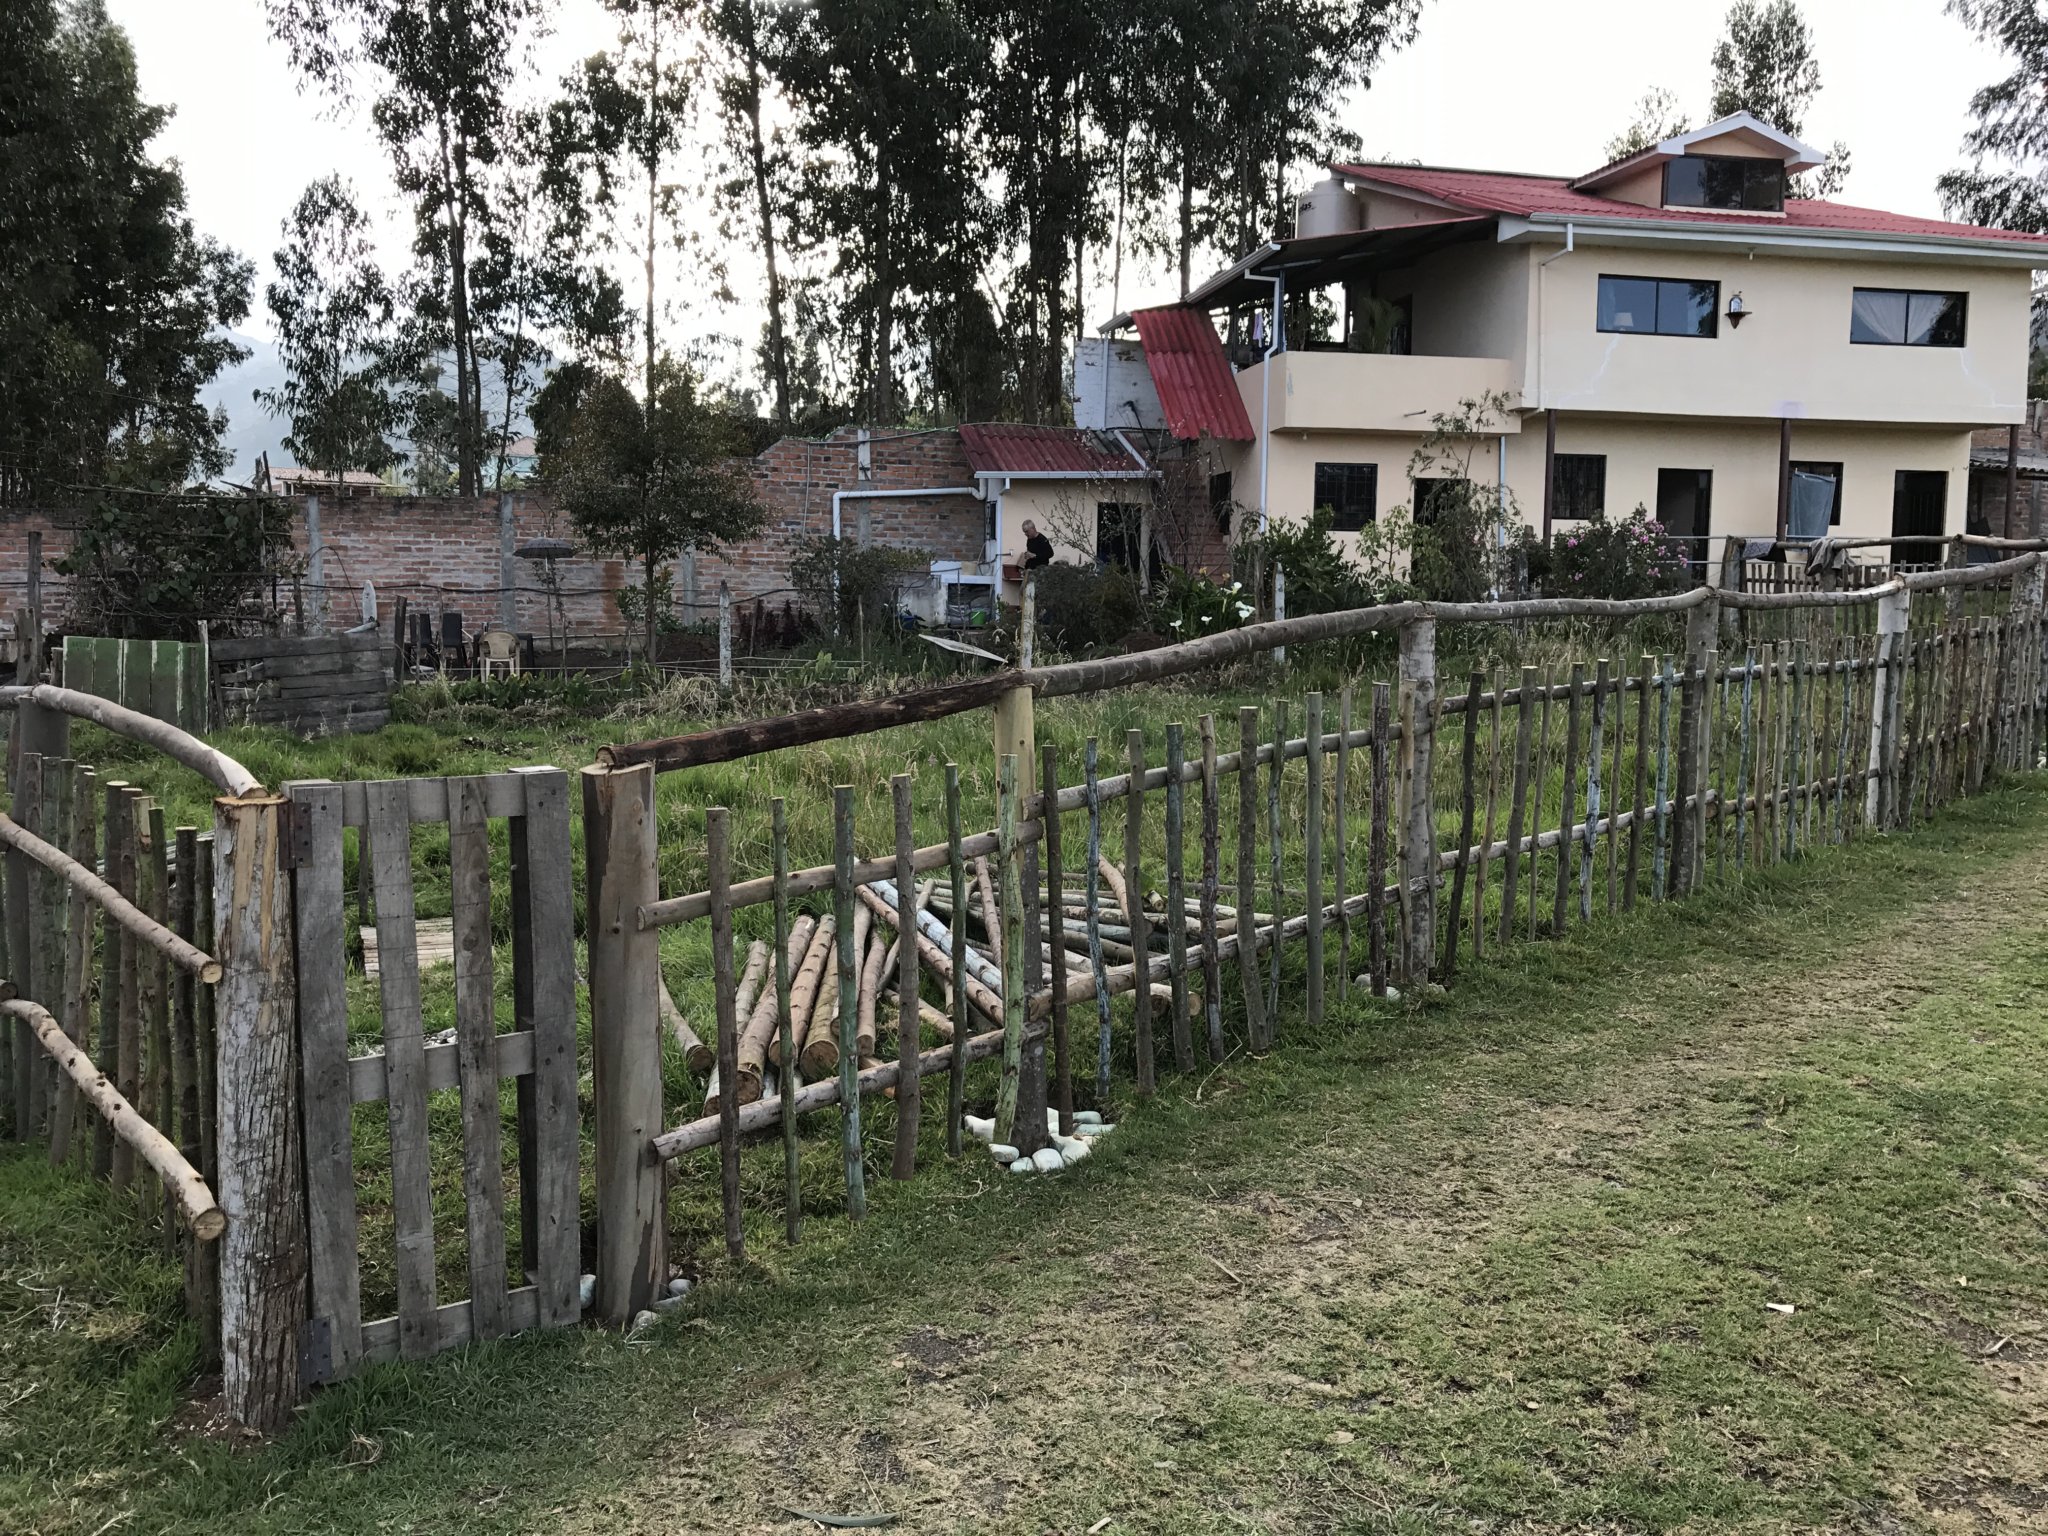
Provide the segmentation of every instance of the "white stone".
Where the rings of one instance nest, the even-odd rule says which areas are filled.
[[[1092,1151],[1087,1140],[1071,1139],[1059,1148],[1063,1163],[1070,1167],[1089,1156]]]
[[[1078,1136],[1091,1139],[1108,1134],[1116,1128],[1113,1124],[1101,1123],[1076,1125],[1076,1132]]]
[[[654,1303],[654,1308],[656,1312],[664,1314],[682,1305],[685,1298],[680,1295],[669,1295],[657,1299]]]
[[[640,1333],[658,1321],[658,1314],[652,1310],[642,1310],[635,1315],[627,1331],[629,1338]]]
[[[1079,1110],[1074,1112],[1074,1119],[1077,1125],[1085,1125],[1089,1124],[1098,1125],[1102,1123],[1103,1117],[1099,1111],[1087,1110]]]
[[[1054,1147],[1044,1147],[1033,1153],[1031,1161],[1038,1171],[1048,1173],[1060,1171],[1065,1165],[1060,1152]]]
[[[1031,1158],[1019,1157],[1008,1165],[1009,1170],[1013,1175],[1034,1172],[1034,1166]]]
[[[596,1286],[596,1278],[594,1274],[585,1274],[580,1277],[579,1288],[579,1297],[580,1307],[586,1311],[594,1305]]]
[[[1007,1164],[1018,1159],[1021,1155],[1016,1147],[1004,1144],[991,1144],[989,1149],[996,1160]]]
[[[668,1284],[669,1296],[679,1298],[687,1295],[691,1288],[691,1281],[684,1277],[674,1277]]]
[[[994,1133],[994,1119],[963,1116],[963,1126],[972,1135],[984,1142],[992,1142]]]

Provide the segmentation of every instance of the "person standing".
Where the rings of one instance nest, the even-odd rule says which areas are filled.
[[[1055,551],[1051,540],[1039,531],[1034,521],[1027,519],[1021,524],[1025,539],[1025,557],[1022,563],[1023,570],[1031,570],[1049,566],[1053,561]]]

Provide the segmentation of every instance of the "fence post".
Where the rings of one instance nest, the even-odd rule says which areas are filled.
[[[1276,560],[1273,572],[1273,621],[1278,622],[1286,619],[1286,600],[1284,570]],[[1282,644],[1271,651],[1272,663],[1277,668],[1286,664],[1286,648]]]
[[[1689,613],[1686,640],[1688,659],[1695,663],[1701,679],[1694,701],[1693,750],[1690,766],[1695,804],[1689,814],[1689,858],[1685,887],[1687,891],[1697,890],[1704,882],[1704,858],[1707,845],[1707,802],[1713,741],[1713,712],[1711,705],[1717,682],[1721,603],[1715,589],[1707,587],[1708,597]]]
[[[732,597],[729,582],[721,579],[719,590],[718,633],[718,686],[721,693],[730,693],[733,686],[733,638]]]
[[[1020,669],[1027,672],[1034,666],[1036,629],[1036,574],[1027,570],[1023,575],[1017,648],[1017,661]]]
[[[1866,792],[1866,824],[1875,829],[1888,824],[1891,815],[1892,761],[1897,739],[1898,690],[1895,683],[1897,660],[1903,645],[1911,605],[1911,593],[1902,588],[1879,597],[1876,616],[1876,642],[1868,765],[1870,776]]]
[[[214,954],[224,969],[216,989],[218,1200],[227,1222],[220,1250],[220,1317],[223,1388],[227,1409],[236,1420],[265,1433],[283,1427],[301,1394],[300,1337],[307,1315],[307,1233],[301,1162],[291,894],[284,847],[284,798],[259,792],[215,801]]]
[[[1410,896],[1412,918],[1407,934],[1408,951],[1404,956],[1404,981],[1415,985],[1427,980],[1434,960],[1437,847],[1431,792],[1433,763],[1435,680],[1434,619],[1410,619],[1399,631],[1399,680],[1412,708],[1404,707],[1404,716],[1412,722],[1402,741],[1401,764],[1405,823],[1402,830],[1402,881]]]
[[[667,1280],[664,1168],[650,1142],[662,1126],[662,1078],[658,1004],[658,932],[638,928],[637,909],[657,896],[653,768],[642,764],[622,770],[583,768],[588,968],[591,999],[596,1182],[598,1199],[597,1309],[606,1320],[624,1324],[652,1304]]]

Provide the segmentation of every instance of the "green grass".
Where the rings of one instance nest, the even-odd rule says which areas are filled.
[[[190,1355],[171,1268],[129,1239],[111,1199],[12,1150],[0,1155],[0,1529],[253,1531],[791,1530],[783,1507],[897,1511],[912,1531],[1144,1531],[2014,1529],[2041,1519],[2042,1452],[2030,1425],[2048,1409],[2043,1236],[2048,1024],[2043,1009],[2048,784],[2031,779],[1950,809],[1936,825],[1774,869],[1741,886],[1510,952],[1418,1007],[1346,1009],[1314,1040],[1293,1017],[1274,1055],[1171,1081],[1090,1162],[1059,1180],[1010,1180],[976,1155],[948,1167],[930,1126],[919,1180],[891,1186],[871,1150],[871,1218],[855,1231],[823,1206],[792,1254],[759,1222],[746,1266],[709,1261],[686,1312],[633,1342],[590,1329],[476,1348],[420,1368],[380,1368],[317,1398],[296,1430],[269,1448],[237,1448],[172,1428]],[[703,1161],[681,1165],[682,1204],[716,1197]]]

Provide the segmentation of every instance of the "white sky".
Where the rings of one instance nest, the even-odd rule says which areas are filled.
[[[1369,155],[1486,168],[1572,174],[1600,163],[1603,142],[1627,123],[1637,98],[1654,85],[1675,91],[1683,109],[1702,116],[1722,6],[1652,7],[1639,0],[1427,0],[1417,43],[1392,58],[1349,115]],[[183,163],[196,225],[258,261],[258,291],[248,330],[269,334],[260,294],[282,219],[308,180],[338,169],[387,217],[394,266],[403,254],[403,223],[384,159],[361,112],[336,120],[323,98],[301,95],[283,52],[267,35],[262,0],[109,0],[109,11],[134,39],[145,96],[178,109],[159,146]],[[1854,169],[1842,199],[1898,212],[1937,215],[1934,178],[1957,163],[1969,94],[2004,71],[2003,63],[1942,11],[1941,0],[1804,0],[1825,85],[1806,122],[1806,138],[1822,147],[1839,137],[1854,149]],[[554,34],[539,45],[544,78],[557,77],[572,61],[609,43],[614,30],[596,0],[557,0]],[[756,334],[752,312],[719,311],[704,302],[670,321],[673,343],[709,332]],[[1127,266],[1122,304],[1171,296],[1166,273],[1132,275]],[[1109,295],[1090,278],[1090,322],[1110,312]],[[752,261],[735,261],[734,286],[747,285]]]

